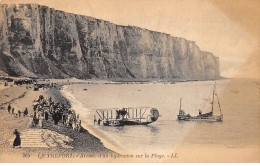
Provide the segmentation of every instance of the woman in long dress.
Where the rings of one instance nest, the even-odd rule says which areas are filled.
[[[19,133],[17,129],[15,129],[14,133],[16,137],[14,140],[13,144],[13,148],[17,146],[19,146],[19,148],[21,144],[20,131]]]

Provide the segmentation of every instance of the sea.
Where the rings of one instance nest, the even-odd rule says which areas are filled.
[[[179,145],[183,144],[211,146],[221,146],[225,148],[238,148],[242,146],[255,145],[259,146],[260,131],[259,124],[259,82],[227,79],[215,81],[195,81],[171,83],[164,82],[132,83],[123,83],[91,82],[63,86],[62,95],[66,97],[72,105],[72,108],[79,114],[82,121],[82,126],[102,141],[106,147],[120,153],[144,153],[152,151],[155,152],[173,152]],[[93,119],[94,115],[98,119],[95,109],[120,108],[125,107],[150,107],[158,109],[160,115],[157,121],[148,125],[141,126],[129,126],[113,127],[94,124]],[[191,115],[198,115],[200,109],[204,114],[211,110],[214,84],[216,84],[216,91],[224,117],[223,122],[206,122],[178,121],[177,118],[180,106],[180,99],[182,99],[182,109]],[[214,115],[220,115],[220,110],[216,99],[214,102]]]

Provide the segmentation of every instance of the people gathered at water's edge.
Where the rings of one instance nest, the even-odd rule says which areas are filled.
[[[43,120],[48,121],[50,115],[52,118],[52,120],[55,125],[58,125],[59,123],[60,122],[66,126],[66,127],[71,128],[76,131],[80,132],[81,128],[81,122],[79,118],[79,115],[76,115],[75,111],[66,106],[64,103],[57,102],[53,101],[51,97],[47,99],[43,97],[45,96],[40,95],[38,99],[34,101],[33,108],[33,115],[32,113],[33,118],[31,126],[35,127],[38,126],[42,127],[42,124],[41,124]]]
[[[52,97],[46,98],[42,95],[40,95],[37,99],[33,101],[32,109],[32,113],[30,115],[31,120],[30,121],[29,127],[34,128],[43,128],[43,121],[46,121],[46,123],[53,123],[56,125],[60,124],[67,128],[75,131],[80,133],[82,128],[81,127],[81,121],[79,118],[79,113],[77,116],[75,111],[69,108],[66,104],[58,102],[53,101]],[[12,103],[9,103],[7,107],[8,113],[10,114],[16,118],[24,118],[28,116],[29,112],[28,108],[26,106],[23,111],[23,112],[19,109],[14,107]],[[20,133],[16,128],[14,132],[15,138],[13,142],[13,148],[16,147],[21,147],[21,142]],[[17,109],[18,111],[15,110]]]

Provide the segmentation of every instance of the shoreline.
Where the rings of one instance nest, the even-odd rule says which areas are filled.
[[[30,130],[29,125],[31,117],[23,117],[23,113],[21,117],[17,117],[13,114],[8,114],[6,106],[10,103],[12,107],[15,107],[15,115],[19,109],[22,113],[25,107],[27,107],[29,111],[29,115],[33,112],[32,109],[33,100],[36,99],[39,95],[43,95],[45,97],[52,97],[55,102],[59,102],[66,103],[67,99],[63,97],[60,92],[60,88],[64,87],[64,83],[59,83],[57,88],[49,90],[50,89],[41,89],[38,91],[33,91],[32,85],[12,86],[5,87],[0,89],[0,98],[1,102],[0,105],[1,121],[0,125],[1,133],[3,136],[0,140],[0,148],[2,152],[0,155],[0,159],[4,155],[3,151],[4,152],[13,154],[19,157],[23,157],[22,154],[24,153],[28,153],[32,155],[37,154],[34,152],[42,153],[57,152],[80,153],[93,153],[97,154],[110,153],[116,153],[109,149],[104,146],[100,139],[91,134],[86,128],[82,128],[81,133],[76,132],[69,128],[67,128],[60,122],[58,123],[62,125],[54,125],[54,122],[50,120],[46,123],[49,125],[42,130],[47,130],[61,134],[68,137],[74,140],[68,144],[74,148],[72,149],[65,149],[58,146],[53,148],[51,147],[46,148],[28,147],[16,148],[12,148],[13,133],[14,129],[18,129],[19,132],[25,132],[28,130]],[[22,145],[23,143],[23,137],[22,139]],[[16,153],[19,152],[19,155]]]
[[[98,134],[98,132],[93,130],[93,129],[86,124],[82,123],[82,125],[81,126],[91,134],[95,137],[96,137],[102,142],[105,147],[115,152],[120,154],[124,153],[123,150],[115,146],[115,143],[113,143],[109,141],[101,136],[103,134]],[[76,107],[75,109],[75,103],[73,105],[73,102],[77,102],[79,101],[75,99],[74,100],[69,98],[71,97],[65,95],[64,89],[65,89],[67,88],[65,87],[69,85],[64,85],[62,87],[63,89],[59,91],[60,95],[66,99],[64,100],[68,100],[70,104],[70,108],[72,108],[78,115],[79,113],[79,117],[82,117],[82,116],[78,111]],[[79,106],[81,104],[80,102]],[[79,119],[83,120],[81,118]],[[76,82],[75,84],[77,84]]]
[[[118,153],[122,153],[122,151],[117,148],[112,144],[105,139],[101,137],[93,130],[86,125],[82,124],[81,127],[81,131],[87,133],[93,137],[93,139],[96,139],[97,141],[102,143],[105,149],[108,149],[108,151],[112,151],[114,154],[114,152]],[[50,93],[50,96],[53,96],[53,99],[56,101],[64,103],[68,103],[68,107],[73,109],[73,105],[69,99],[65,96],[62,94],[62,90],[68,85],[77,84],[81,84],[81,83],[85,84],[87,82],[74,82],[70,84],[60,84],[58,89],[56,89],[53,91],[47,91],[47,94]],[[79,114],[79,118],[80,117],[82,116],[77,112],[76,108],[75,110],[76,114]],[[67,130],[71,130],[73,129],[69,129]]]

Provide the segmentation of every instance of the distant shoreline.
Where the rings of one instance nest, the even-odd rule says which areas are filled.
[[[203,80],[195,79],[186,79],[174,78],[170,79],[158,78],[113,78],[109,79],[109,78],[104,79],[98,78],[82,79],[73,77],[67,78],[51,78],[25,77],[4,76],[2,76],[0,75],[0,80],[2,80],[5,78],[9,78],[17,80],[22,79],[29,79],[42,81],[43,80],[50,80],[56,82],[54,81],[65,83],[65,85],[67,80],[73,81],[69,83],[75,83],[96,82],[108,82],[106,83],[113,82],[117,82],[115,83],[122,82],[122,83],[129,82],[133,82],[131,83],[138,82],[146,82],[144,83],[151,82],[166,82],[170,83],[181,82],[185,82],[204,81],[213,81],[229,79],[248,79],[246,78],[233,78],[221,77],[217,79],[207,79]]]

